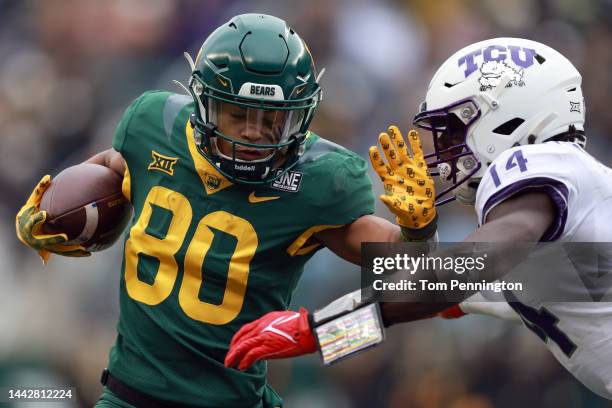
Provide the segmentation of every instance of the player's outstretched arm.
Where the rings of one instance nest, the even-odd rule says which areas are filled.
[[[337,255],[346,260],[357,265],[361,265],[361,246],[362,242],[402,242],[400,227],[382,218],[372,215],[367,215],[361,217],[352,223],[339,228],[323,230],[315,234],[315,238]]]
[[[385,192],[380,199],[396,217],[397,226],[377,216],[364,216],[352,223],[340,228],[321,231],[314,236],[332,251],[347,261],[361,265],[361,242],[383,242],[426,241],[435,237],[437,226],[437,215],[435,207],[435,192],[434,181],[428,173],[418,133],[412,129],[408,134],[410,150],[397,126],[390,126],[387,131],[380,134],[378,139],[384,153],[383,159],[377,146],[372,146],[369,151],[371,164],[383,183]]]
[[[244,326],[233,338],[225,362],[228,367],[236,366],[243,370],[259,360],[292,357],[312,353],[318,349],[312,346],[317,344],[313,331],[315,319],[304,308],[298,312],[290,311],[281,311],[268,313],[261,318]],[[490,212],[485,224],[467,237],[466,242],[538,242],[554,220],[555,210],[550,198],[542,193],[529,193],[508,200],[498,205]],[[387,326],[398,323],[431,317],[448,308],[452,304],[435,302],[385,303],[380,303],[383,324]],[[322,309],[341,311],[333,317],[340,317],[362,307],[364,303],[357,292],[339,299]],[[516,265],[521,262],[516,253],[510,252],[495,256],[506,257],[500,260]]]
[[[497,242],[502,243],[525,242],[538,242],[553,222],[556,212],[554,205],[548,195],[544,193],[528,193],[506,200],[493,208],[482,226],[474,231],[464,239],[464,242]],[[418,304],[392,302],[388,303],[381,303],[381,308],[386,325],[403,322],[417,320],[440,313],[447,309],[450,305],[444,303],[428,302]],[[500,250],[495,256],[499,263],[506,263],[508,271],[511,266],[517,265],[524,259],[515,252]]]

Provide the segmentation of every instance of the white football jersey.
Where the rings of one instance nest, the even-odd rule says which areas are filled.
[[[520,192],[535,191],[547,193],[557,207],[556,219],[543,237],[541,241],[586,242],[612,242],[612,170],[602,164],[575,144],[566,142],[546,142],[546,143],[515,147],[504,152],[492,162],[477,191],[476,207],[479,223],[483,224],[493,207]],[[521,318],[524,324],[544,341],[551,352],[579,380],[597,394],[612,400],[612,302],[574,302],[552,301],[511,291],[505,299],[513,301],[508,303]],[[554,278],[554,267],[532,273],[550,273],[550,290],[560,290],[559,299],[563,299],[563,291],[567,289],[567,281],[560,282]],[[578,280],[574,284],[584,287],[584,283]],[[603,299],[611,300],[608,293]]]

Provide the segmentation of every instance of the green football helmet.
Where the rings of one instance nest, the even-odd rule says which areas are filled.
[[[261,184],[273,181],[294,166],[303,152],[306,133],[322,95],[311,54],[303,40],[282,20],[273,16],[257,14],[243,14],[235,17],[212,33],[202,45],[195,62],[190,61],[193,70],[188,89],[195,101],[196,109],[190,118],[199,152],[226,177],[234,182],[250,184]]]

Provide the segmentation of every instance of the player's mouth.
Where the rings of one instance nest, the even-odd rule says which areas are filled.
[[[242,160],[249,161],[260,160],[269,156],[270,154],[270,149],[236,149],[236,158]]]

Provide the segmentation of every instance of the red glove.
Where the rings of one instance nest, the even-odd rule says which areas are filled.
[[[438,317],[439,316],[446,319],[454,319],[459,318],[467,314],[460,308],[459,304],[456,304],[443,311],[438,313]]]
[[[256,362],[265,359],[274,359],[292,357],[308,354],[317,351],[317,343],[308,322],[308,311],[301,307],[299,312],[291,311],[281,311],[271,312],[254,321],[243,326],[234,336],[231,342],[230,347],[225,359],[225,367],[238,365],[238,369],[244,371]]]

